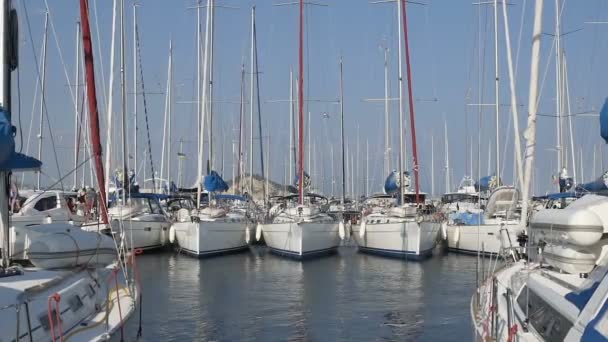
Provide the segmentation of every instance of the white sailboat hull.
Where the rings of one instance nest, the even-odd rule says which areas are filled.
[[[112,220],[111,225],[111,233],[116,239],[125,243],[128,249],[133,250],[137,249],[144,250],[150,250],[162,248],[168,244],[170,221],[163,215],[153,214],[143,216],[130,219],[125,219],[121,222],[117,219]],[[83,230],[92,231],[97,231],[100,229],[98,223],[81,226]]]
[[[61,325],[62,337],[74,341],[97,341],[106,340],[126,322],[135,310],[137,294],[126,287],[120,271],[116,274],[118,278],[116,282],[112,275],[116,264],[105,268],[57,271],[25,269],[24,274],[11,276],[0,282],[0,307],[5,309],[0,310],[0,331],[4,332],[3,336],[13,340],[17,334],[22,341],[48,341],[60,339],[59,325]],[[59,304],[59,320],[56,315],[56,301],[51,299],[56,293]],[[51,313],[55,336],[51,333],[49,317],[49,305],[51,309]],[[31,323],[31,329],[28,329],[27,321]]]
[[[463,225],[446,225],[447,237],[447,243],[449,251],[467,254],[476,254],[481,253],[485,255],[494,255],[498,254],[503,246],[506,247],[517,246],[517,235],[524,230],[520,224],[508,224],[504,225],[498,224],[484,224],[477,226],[473,225],[469,226]],[[504,228],[508,234],[510,241],[502,241],[505,240],[504,232],[501,237],[501,229]]]
[[[360,251],[368,253],[400,258],[423,259],[431,256],[432,252],[436,245],[437,238],[440,228],[440,223],[436,222],[426,221],[419,223],[413,220],[405,220],[400,222],[382,223],[376,223],[366,222],[364,233],[361,233],[361,225],[353,226],[353,235],[359,247]]]
[[[262,225],[262,232],[267,245],[273,253],[297,259],[303,259],[332,253],[336,251],[340,243],[339,230],[339,223],[295,222],[286,222],[284,223],[272,223]]]
[[[230,222],[230,220],[190,222],[174,222],[171,229],[175,231],[175,237],[179,250],[196,257],[207,257],[242,251],[248,248],[248,244],[246,240],[246,230],[249,223],[242,219],[241,222]]]

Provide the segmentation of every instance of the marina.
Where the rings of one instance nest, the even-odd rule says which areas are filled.
[[[608,341],[608,165],[608,98],[604,88],[608,6],[601,0],[580,3],[571,0],[489,1],[470,4],[402,0],[291,2],[212,0],[93,1],[0,0],[0,341],[136,341]]]

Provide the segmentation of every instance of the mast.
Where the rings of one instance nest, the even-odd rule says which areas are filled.
[[[126,192],[128,188],[128,160],[127,127],[127,122],[126,83],[125,54],[125,0],[121,0],[121,5],[120,20],[121,24],[120,41],[120,51],[121,49],[120,61],[121,91],[122,132],[122,145],[123,149],[122,153],[123,185],[123,189],[122,196],[123,204],[126,203]]]
[[[532,175],[536,143],[536,117],[538,109],[540,58],[540,47],[542,32],[542,22],[543,0],[536,0],[535,5],[535,10],[532,43],[532,55],[531,60],[530,83],[528,106],[528,119],[527,128],[524,134],[526,141],[526,150],[524,183],[522,195],[523,199],[522,204],[521,224],[527,224],[529,191]]]
[[[134,127],[133,146],[134,150],[133,161],[135,171],[137,174],[138,162],[138,150],[137,146],[138,138],[138,124],[137,119],[138,115],[137,108],[137,73],[138,69],[137,56],[137,49],[133,47],[133,113]],[[137,40],[137,9],[138,3],[133,3],[133,46]]]
[[[211,0],[207,0],[207,6],[206,10],[207,18],[206,22],[204,56],[203,65],[202,70],[203,68],[202,92],[201,101],[199,104],[201,116],[200,120],[199,135],[198,161],[197,166],[197,208],[199,208],[200,210],[202,185],[203,163],[203,147],[204,135],[205,115],[207,96],[207,88],[208,82],[207,80],[209,67],[208,69],[207,66],[209,54],[208,53],[209,47],[210,19],[210,11],[211,7],[210,4]]]
[[[80,34],[80,23],[81,22],[77,21],[76,26],[76,52],[75,65],[76,67],[74,84],[75,88],[75,117],[74,124],[75,122],[74,130],[75,134],[74,141],[75,152],[74,153],[74,175],[73,188],[76,189],[78,184],[78,166],[80,139],[79,115],[79,111],[80,97],[79,87],[80,75],[79,73],[80,69],[80,49],[81,51],[80,42],[81,41]]]
[[[561,100],[562,92],[561,69],[562,68],[561,57],[561,41],[560,4],[559,0],[555,0],[555,33],[556,51],[555,56],[556,78],[556,142],[557,164],[557,171],[559,175],[564,163],[562,150],[563,146],[562,139],[562,98]]]
[[[44,119],[45,97],[46,75],[46,55],[48,35],[48,12],[46,12],[45,17],[43,45],[42,56],[42,60],[41,89],[40,116],[39,130],[38,139],[38,160],[41,160],[42,154],[43,125]],[[36,189],[40,190],[41,173],[39,169],[37,172],[37,185]]]
[[[398,66],[399,94],[399,111],[400,115],[399,126],[399,141],[400,139],[399,148],[399,189],[400,203],[403,204],[404,202],[403,183],[404,185],[403,173],[404,169],[403,165],[405,157],[404,154],[404,129],[403,125],[404,121],[403,98],[403,92],[402,49],[402,28],[403,22],[402,24],[401,8],[403,4],[402,0],[397,0],[398,9],[397,11],[398,33],[398,60],[399,58]]]
[[[495,89],[495,124],[496,134],[495,138],[496,158],[496,176],[497,186],[501,184],[500,165],[500,150],[499,117],[499,70],[498,47],[498,0],[494,0],[494,42],[495,82],[494,81]]]
[[[11,26],[10,21],[10,17],[11,9],[10,0],[2,0],[0,3],[0,60],[1,64],[0,75],[0,106],[10,123],[11,117],[11,70],[15,66],[11,66],[9,46],[18,46],[11,40],[17,37],[11,37],[9,31]],[[11,264],[9,248],[10,248],[9,235],[10,230],[9,221],[9,200],[8,195],[11,169],[0,168],[0,229],[2,240],[2,268],[6,270]],[[10,161],[11,155],[6,153],[3,148],[0,154],[1,162]],[[3,143],[2,147],[7,146]]]
[[[298,120],[299,124],[298,128],[299,150],[299,185],[298,183],[299,191],[299,204],[303,205],[303,198],[304,172],[304,168],[303,164],[304,160],[304,134],[303,129],[304,125],[303,106],[303,81],[304,75],[303,60],[304,38],[304,21],[303,23],[304,15],[303,9],[304,5],[304,0],[299,0],[299,73],[298,96]]]
[[[389,91],[388,68],[388,55],[389,49],[384,47],[384,97],[385,131],[385,142],[384,174],[386,177],[390,172],[390,139],[389,126],[390,122],[389,115]]]
[[[265,169],[264,156],[262,127],[261,106],[259,79],[258,57],[257,50],[257,33],[255,21],[255,5],[253,8],[253,33],[254,59],[256,86],[258,122],[259,147],[260,151],[260,163],[262,176],[266,175]],[[265,203],[267,199],[268,182],[263,183],[263,196]]]
[[[169,58],[167,68],[167,81],[166,88],[165,105],[165,109],[163,127],[163,135],[162,139],[163,143],[161,155],[161,168],[160,173],[161,181],[166,176],[165,180],[169,181],[170,159],[170,143],[171,109],[171,89],[172,67],[172,42],[170,39],[169,48]],[[165,146],[167,146],[167,172],[165,175]]]
[[[207,104],[207,116],[209,121],[208,124],[208,172],[213,169],[214,165],[213,127],[213,83],[214,43],[214,19],[215,13],[214,0],[210,0],[210,16],[208,20],[210,20],[210,30],[209,37],[210,41],[209,46],[209,62],[207,67],[209,68],[209,80],[208,82],[209,92]]]
[[[289,98],[289,156],[289,176],[288,181],[291,182],[293,181],[293,173],[294,169],[293,162],[295,158],[295,150],[293,128],[294,105],[293,92],[293,71],[290,67],[290,75]]]
[[[237,175],[236,180],[237,182],[235,191],[238,191],[238,193],[242,193],[241,184],[242,184],[243,168],[243,139],[244,129],[243,131],[245,108],[245,66],[246,65],[242,64],[241,69],[241,102],[239,120],[239,126],[238,149]]]
[[[249,187],[250,195],[253,196],[253,144],[253,129],[254,107],[254,61],[253,63],[254,55],[254,30],[255,6],[253,6],[251,10],[251,27],[250,68],[250,138],[249,169],[249,173],[250,185]]]
[[[450,176],[449,155],[449,146],[447,130],[447,121],[444,120],[444,132],[445,154],[445,168],[446,172],[445,177],[445,192],[448,193],[451,191]]]
[[[408,90],[409,103],[411,134],[413,158],[413,166],[415,178],[416,199],[416,203],[420,205],[419,186],[419,169],[416,138],[414,105],[413,98],[412,79],[410,61],[409,45],[407,24],[406,5],[406,1],[402,0],[403,5],[402,7],[403,25],[405,45],[406,65],[407,72]]]
[[[110,175],[112,145],[113,101],[114,72],[115,70],[115,48],[117,5],[117,0],[113,0],[112,33],[110,52],[111,56],[110,66],[110,70],[108,98],[108,108],[107,106],[108,113],[106,137],[105,174],[105,192],[109,193]]]
[[[434,173],[434,137],[435,136],[431,135],[431,197],[434,197],[435,192]]]
[[[100,207],[102,223],[108,224],[106,194],[104,180],[104,173],[102,161],[102,151],[100,139],[100,134],[99,119],[96,94],[96,87],[94,71],[94,63],[91,36],[90,28],[88,18],[88,4],[87,0],[80,0],[80,10],[83,34],[83,40],[84,56],[86,69],[87,91],[90,119],[89,121],[91,134],[91,140],[93,147],[93,153],[96,170],[96,175],[100,193],[101,201]]]
[[[201,128],[201,123],[200,121],[202,116],[201,107],[202,109],[201,94],[201,32],[201,0],[198,0],[196,8],[197,14],[196,46],[197,52],[197,78],[196,76],[197,84],[197,94],[196,98],[197,108],[197,128]],[[200,142],[201,137],[200,130],[197,135],[197,146],[202,146]]]
[[[365,192],[365,197],[368,197],[369,181],[369,139],[366,139],[366,160],[365,183],[365,187],[364,194]]]
[[[345,143],[344,120],[344,109],[343,86],[343,60],[341,55],[339,63],[340,67],[340,102],[341,124],[341,143],[342,165],[342,194],[341,203],[344,207],[345,201],[346,192],[346,188],[345,181],[346,183],[345,167]]]

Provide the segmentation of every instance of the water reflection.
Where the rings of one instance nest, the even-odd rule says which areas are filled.
[[[468,305],[475,281],[475,258],[456,255],[436,256],[427,261],[419,262],[390,259],[360,254],[352,247],[342,247],[337,255],[304,262],[299,262],[271,255],[265,248],[255,247],[249,253],[199,260],[172,253],[144,255],[139,260],[144,290],[143,330],[144,340],[232,341],[277,340],[307,341],[376,340],[466,340],[471,338]],[[134,340],[138,322],[137,314],[127,324],[127,340]]]

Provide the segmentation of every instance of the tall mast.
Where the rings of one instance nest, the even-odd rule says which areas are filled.
[[[411,134],[413,158],[413,166],[415,178],[416,199],[416,203],[420,205],[419,186],[419,165],[418,161],[416,137],[415,122],[414,104],[412,84],[412,79],[410,61],[409,45],[407,24],[406,5],[406,1],[402,0],[403,4],[402,8],[403,20],[403,25],[405,44],[406,63],[408,86],[408,91],[409,103]]]
[[[137,91],[137,73],[138,69],[137,56],[137,48],[133,47],[133,116],[134,123],[133,150],[134,154],[133,157],[133,161],[135,172],[137,172],[138,164],[138,151],[137,146],[138,138],[137,105],[138,100]],[[138,3],[133,3],[133,43],[134,47],[137,40],[137,9]]]
[[[83,42],[85,66],[86,68],[87,92],[90,120],[89,120],[91,135],[91,140],[93,147],[93,153],[96,169],[96,175],[100,193],[101,201],[100,210],[101,208],[101,219],[104,224],[108,223],[107,211],[106,204],[107,204],[104,180],[104,173],[102,161],[102,151],[100,137],[99,119],[96,94],[96,87],[94,71],[94,63],[91,36],[90,27],[88,17],[88,5],[87,0],[80,0],[80,10],[83,34]]]
[[[399,126],[399,141],[400,139],[399,148],[399,188],[400,202],[402,205],[404,201],[403,184],[404,184],[403,173],[404,169],[403,165],[405,157],[404,154],[404,129],[403,125],[405,120],[403,106],[403,80],[402,63],[403,65],[402,56],[402,19],[401,10],[403,3],[401,0],[397,0],[398,8],[397,12],[398,30],[398,69],[399,91],[399,111],[400,115]]]
[[[390,138],[389,127],[390,123],[389,114],[389,91],[388,68],[388,55],[389,49],[384,47],[384,97],[385,131],[385,146],[384,171],[384,176],[388,175],[390,172]]]
[[[207,104],[208,130],[208,171],[212,170],[214,166],[213,129],[213,86],[214,40],[214,17],[215,15],[214,0],[210,0],[210,16],[208,20],[211,20],[209,25],[210,29],[209,37],[210,41],[209,46],[209,62],[207,67],[209,68],[209,79],[208,83],[209,91]]]
[[[241,67],[241,100],[239,120],[239,126],[238,149],[238,159],[237,166],[238,164],[237,174],[236,181],[237,179],[236,188],[237,193],[241,193],[243,170],[243,138],[244,130],[243,130],[245,110],[245,68],[244,63]]]
[[[299,149],[299,185],[299,204],[302,205],[304,192],[303,186],[304,184],[304,135],[303,129],[304,125],[303,102],[303,83],[304,73],[303,60],[304,38],[304,21],[303,23],[304,15],[304,0],[299,0],[299,74],[298,97],[298,116],[299,125],[298,129]]]
[[[556,50],[555,55],[556,77],[556,142],[557,164],[557,171],[560,172],[564,163],[563,160],[563,155],[562,148],[563,150],[562,135],[562,98],[561,100],[562,92],[561,69],[562,68],[561,57],[561,41],[560,4],[560,0],[555,0],[555,34]]]
[[[431,135],[431,197],[434,197],[435,192],[434,173],[435,175],[434,168],[434,137],[435,136]]]
[[[254,104],[253,98],[254,98],[254,36],[254,27],[255,9],[255,5],[251,10],[251,26],[250,59],[250,133],[249,166],[249,173],[250,185],[249,190],[252,197],[253,195],[253,144],[254,146],[253,140]]]
[[[74,83],[75,91],[75,100],[74,102],[75,106],[74,133],[75,131],[74,144],[75,149],[74,156],[74,175],[73,188],[76,189],[78,184],[78,163],[80,140],[80,134],[81,130],[79,126],[79,115],[80,93],[79,89],[80,73],[79,75],[80,67],[80,52],[81,48],[80,43],[81,39],[80,34],[80,24],[79,20],[76,24],[76,51],[75,68],[76,66]]]
[[[170,39],[169,46],[169,58],[168,93],[168,133],[167,148],[168,152],[167,173],[167,181],[169,182],[168,186],[170,192],[171,172],[171,165],[172,167],[171,158],[171,149],[172,115],[172,108],[173,100],[172,96],[173,76],[172,41]]]
[[[340,89],[340,102],[341,124],[341,139],[342,169],[342,193],[341,204],[343,205],[345,204],[346,188],[345,181],[346,183],[345,166],[345,143],[344,120],[344,109],[343,86],[343,60],[340,56]]]
[[[11,39],[16,39],[9,34],[10,20],[11,0],[2,0],[0,3],[0,67],[0,107],[4,113],[2,116],[6,115],[6,119],[11,120],[11,70],[13,69],[10,62],[10,53],[7,48],[12,45],[15,46]],[[0,230],[2,241],[2,268],[7,269],[11,264],[9,248],[10,248],[9,237],[9,200],[8,195],[11,169],[1,168],[0,171]],[[6,153],[4,149],[6,145],[4,140],[0,154],[0,163],[10,161],[11,155]]]
[[[496,128],[495,144],[496,152],[495,150],[496,164],[496,177],[497,185],[501,185],[500,166],[500,147],[499,143],[500,139],[499,128],[499,109],[500,105],[499,100],[499,70],[498,47],[498,0],[494,0],[494,46],[495,76],[495,105],[495,130]]]
[[[293,71],[290,67],[290,75],[289,98],[289,156],[289,176],[288,181],[292,183],[294,174],[293,173],[294,169],[293,162],[295,158],[295,150],[293,128],[294,105],[293,92]]]
[[[201,0],[198,0],[196,8],[197,14],[196,44],[197,54],[197,78],[196,76],[197,84],[197,94],[196,98],[197,108],[197,128],[200,129],[201,125],[200,121],[202,116],[201,107],[202,109],[201,94],[201,32]],[[200,130],[197,135],[197,146],[202,146],[200,142],[201,137]]]
[[[445,178],[445,192],[448,193],[451,191],[450,176],[449,154],[449,146],[447,128],[447,121],[444,120],[444,132],[445,154],[445,173],[446,171]]]
[[[109,193],[110,174],[112,147],[113,100],[114,73],[115,69],[115,42],[116,32],[117,0],[113,0],[112,33],[110,52],[111,55],[109,84],[107,114],[107,122],[105,158],[105,192]]]
[[[46,55],[48,35],[48,12],[46,12],[45,17],[43,45],[42,56],[42,60],[41,87],[40,117],[38,140],[38,160],[41,160],[42,154],[43,125],[44,119],[45,97],[46,73]],[[37,171],[37,185],[36,189],[40,190],[41,171]]]
[[[254,64],[255,70],[257,103],[258,123],[259,146],[260,152],[260,163],[262,176],[266,175],[265,169],[262,128],[261,105],[259,79],[258,57],[257,50],[257,34],[255,20],[255,7],[254,5],[253,26],[253,35],[254,57]],[[263,183],[263,196],[265,202],[267,199],[267,194],[268,182]]]
[[[120,44],[120,48],[121,52],[120,59],[121,89],[122,134],[122,145],[123,149],[122,153],[123,185],[123,190],[122,195],[123,203],[126,203],[126,192],[128,188],[128,160],[127,127],[127,123],[126,119],[127,115],[126,92],[126,81],[125,58],[125,0],[121,0],[120,23],[121,21]]]
[[[528,108],[528,117],[527,128],[524,134],[526,141],[526,150],[524,184],[522,194],[523,199],[522,206],[521,221],[523,224],[527,223],[528,209],[529,190],[531,182],[535,152],[536,142],[536,118],[538,109],[540,58],[540,47],[542,32],[542,22],[543,0],[536,0],[535,5],[535,10],[532,43],[532,50],[529,93]]]
[[[201,116],[200,120],[199,135],[198,161],[197,166],[197,208],[200,208],[201,200],[203,166],[203,147],[204,135],[205,115],[207,96],[207,88],[208,82],[207,80],[209,67],[207,68],[209,53],[208,54],[209,46],[210,20],[211,0],[207,0],[207,6],[206,10],[207,18],[206,22],[204,56],[203,64],[202,71],[203,69],[202,92],[201,101],[199,104]]]

